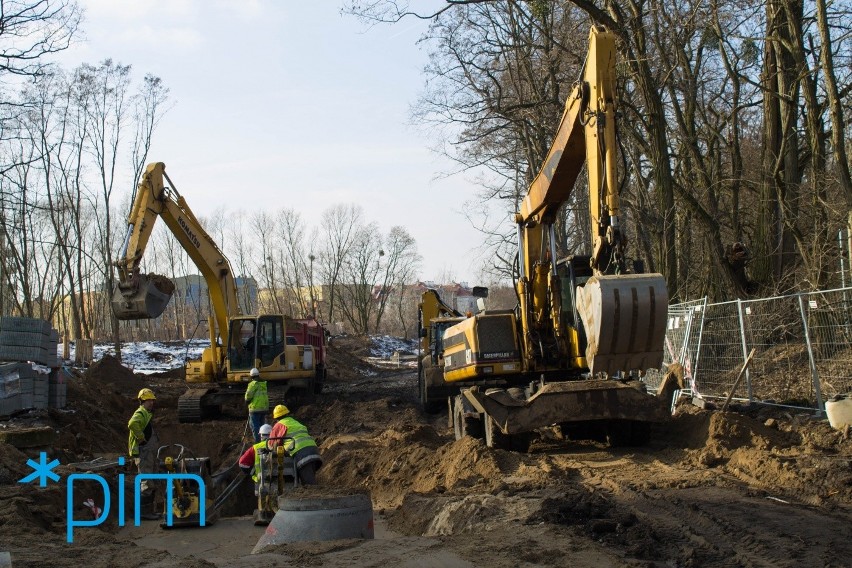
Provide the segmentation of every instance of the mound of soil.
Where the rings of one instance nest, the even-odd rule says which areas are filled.
[[[491,449],[475,438],[454,439],[445,415],[427,415],[418,407],[416,370],[379,370],[357,354],[370,352],[364,339],[335,337],[328,349],[329,384],[323,394],[291,410],[318,441],[324,464],[317,474],[320,486],[293,493],[307,497],[369,491],[376,515],[401,539],[374,542],[302,543],[277,549],[263,563],[274,565],[370,566],[421,561],[421,565],[513,567],[518,566],[621,566],[842,565],[832,559],[852,557],[852,441],[820,419],[764,408],[721,413],[681,404],[671,422],[654,427],[651,444],[641,448],[608,448],[598,443],[564,440],[558,429],[542,431],[528,454]],[[67,410],[31,413],[2,425],[9,428],[48,424],[59,431],[59,444],[49,454],[62,462],[57,472],[64,478],[75,469],[72,464],[98,457],[115,458],[126,451],[126,423],[136,406],[135,393],[144,386],[158,393],[153,425],[163,444],[183,444],[197,456],[209,457],[214,470],[224,472],[214,485],[214,493],[231,477],[234,463],[249,442],[244,408],[229,409],[220,420],[180,425],[176,415],[177,398],[187,388],[179,372],[148,376],[136,374],[107,358],[70,379]],[[42,565],[49,559],[52,566],[243,566],[257,565],[260,559],[247,555],[192,555],[178,544],[168,552],[123,541],[114,516],[101,528],[77,529],[73,546],[65,543],[65,485],[50,482],[46,488],[16,483],[31,470],[24,462],[35,455],[0,443],[0,550],[12,551],[15,566]],[[84,518],[83,498],[98,495],[99,488],[81,484],[74,495],[74,518]],[[227,515],[247,515],[253,499],[250,493],[237,496]],[[104,470],[113,491],[118,491],[118,475],[129,471]],[[209,534],[200,530],[191,534],[195,542]]]

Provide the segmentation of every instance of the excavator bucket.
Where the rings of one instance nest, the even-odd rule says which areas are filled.
[[[112,302],[112,309],[118,320],[152,319],[160,316],[168,304],[175,288],[173,282],[164,276],[153,274],[138,274],[126,282],[119,282],[113,295]]]
[[[604,372],[611,376],[618,371],[627,372],[662,367],[663,350],[667,321],[668,295],[664,278],[659,274],[629,274],[631,275],[594,276],[577,290],[577,308],[587,334],[586,362],[592,374]]]

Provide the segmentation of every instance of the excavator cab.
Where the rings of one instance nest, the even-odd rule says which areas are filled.
[[[230,321],[230,329],[228,349],[228,357],[231,371],[247,371],[255,366],[255,360],[257,356],[258,339],[257,334],[257,323],[255,318],[237,318]]]
[[[112,309],[117,319],[123,320],[153,319],[160,316],[167,306],[173,294],[175,287],[173,282],[164,276],[153,274],[143,274],[135,272],[126,280],[118,282],[112,298]]]
[[[298,348],[295,344],[296,338],[287,336],[285,317],[280,315],[264,315],[260,316],[244,316],[231,319],[231,329],[229,337],[228,353],[229,367],[232,372],[249,370],[253,367],[257,367],[263,373],[264,369],[274,372],[279,372],[288,366],[289,359],[282,357],[288,347],[297,352]]]
[[[582,255],[573,255],[557,261],[557,272],[560,282],[559,291],[561,295],[561,321],[564,326],[576,330],[577,336],[577,356],[585,353],[587,342],[584,328],[577,310],[577,293],[578,287],[583,286],[593,274],[590,264],[590,257]]]

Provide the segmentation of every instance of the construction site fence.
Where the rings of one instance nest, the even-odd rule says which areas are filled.
[[[722,398],[743,403],[761,403],[824,412],[824,403],[836,396],[852,392],[852,287],[750,300],[708,303],[707,298],[669,305],[663,364],[661,371],[649,371],[645,380],[649,388],[657,388],[670,364],[678,363],[683,367],[685,385],[682,394],[709,399]],[[753,349],[751,360],[745,364]]]

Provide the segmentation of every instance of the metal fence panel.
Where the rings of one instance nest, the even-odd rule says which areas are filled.
[[[706,299],[670,305],[663,370],[649,372],[645,380],[649,387],[657,387],[669,363],[677,362],[684,366],[687,387],[695,395],[713,398],[727,397],[733,389],[749,352],[754,349],[755,355],[733,394],[734,399],[759,401],[796,407],[823,410],[824,401],[836,395],[852,392],[852,287],[834,290],[752,300],[707,304]]]
[[[693,395],[704,396],[715,396],[733,384],[736,374],[731,371],[743,362],[743,352],[741,326],[738,302],[732,302],[707,305],[704,312],[703,329],[700,346],[697,356],[699,368],[694,378]]]
[[[673,363],[680,363],[684,368],[684,373],[688,388],[692,388],[693,379],[697,365],[697,355],[700,344],[701,331],[703,319],[703,312],[706,306],[706,298],[670,305],[668,311],[667,330],[665,340],[663,364],[661,370],[652,370],[647,373],[644,379],[647,386],[654,389],[658,388],[669,365]]]
[[[811,370],[798,297],[794,295],[742,302],[745,343],[744,353],[755,347],[755,355],[746,374],[751,390],[743,395],[747,400],[757,400],[802,407],[816,407]],[[732,370],[735,377],[744,362],[744,358],[739,361],[739,367]],[[739,388],[735,396],[743,393]],[[728,390],[734,382],[729,381]]]
[[[845,289],[811,293],[804,298],[805,317],[821,392],[825,401],[836,395],[852,392],[852,289]]]

